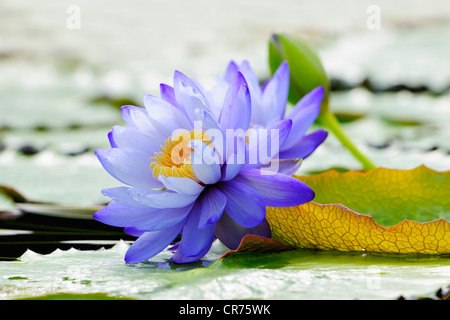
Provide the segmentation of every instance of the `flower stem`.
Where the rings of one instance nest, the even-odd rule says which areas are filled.
[[[369,159],[360,152],[344,133],[341,126],[339,122],[333,113],[331,113],[327,108],[322,111],[319,117],[322,125],[333,133],[342,144],[342,145],[348,149],[351,153],[363,166],[365,171],[367,171],[376,168],[376,165],[372,163]]]

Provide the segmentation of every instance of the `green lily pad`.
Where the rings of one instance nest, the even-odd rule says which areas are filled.
[[[448,275],[450,271],[450,260],[442,257],[410,256],[390,256],[375,254],[305,251],[290,251],[272,254],[251,252],[235,254],[216,261],[227,250],[220,242],[215,242],[211,251],[199,264],[177,265],[169,262],[172,252],[164,251],[147,262],[136,264],[126,264],[123,260],[123,256],[129,245],[124,242],[118,242],[113,248],[93,251],[80,251],[73,249],[65,251],[58,250],[48,255],[42,255],[29,251],[16,261],[0,262],[0,299],[48,298],[101,299],[105,298],[158,299],[200,299],[204,300],[223,299],[396,299],[402,296],[427,296],[448,285]]]

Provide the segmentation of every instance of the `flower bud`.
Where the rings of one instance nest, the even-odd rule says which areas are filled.
[[[315,88],[319,86],[323,86],[325,90],[325,94],[322,103],[321,112],[325,111],[328,106],[329,91],[330,91],[329,81],[316,51],[303,40],[284,34],[274,34],[269,42],[269,65],[273,74],[275,72],[282,61],[287,61],[290,69],[290,86],[288,100],[291,104],[296,104],[302,97]]]

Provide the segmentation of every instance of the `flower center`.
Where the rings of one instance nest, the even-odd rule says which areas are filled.
[[[161,174],[166,177],[186,177],[201,183],[195,176],[191,161],[191,152],[194,150],[188,145],[191,140],[196,140],[204,142],[208,146],[213,147],[212,142],[207,134],[201,130],[179,130],[165,141],[165,145],[161,147],[161,151],[155,153],[153,157],[150,160],[150,168],[153,172],[153,174],[156,178]]]

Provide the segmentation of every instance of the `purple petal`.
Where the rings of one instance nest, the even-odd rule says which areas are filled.
[[[264,110],[259,111],[265,113],[266,119],[265,127],[269,127],[276,122],[281,120],[284,118],[288,95],[289,89],[289,69],[288,65],[285,60],[278,68],[274,75],[266,84],[263,91],[262,98],[262,103]]]
[[[127,185],[143,188],[156,188],[161,187],[161,183],[153,177],[152,171],[149,169],[151,155],[144,152],[129,150],[126,153],[118,148],[106,149],[97,149],[95,153],[105,170],[111,175],[119,181]]]
[[[163,135],[155,129],[151,122],[148,114],[146,109],[139,107],[129,105],[127,106],[123,106],[121,109],[122,116],[125,122],[128,127],[136,129],[149,136],[153,141],[157,141],[161,144],[164,144],[164,142],[167,137]]]
[[[217,121],[215,117],[210,113],[204,110],[203,110],[200,118],[201,118],[203,126],[203,131],[204,129],[206,135],[210,138],[213,143],[215,151],[220,160],[220,163],[224,163],[223,159],[225,152],[225,136],[224,132]]]
[[[225,195],[227,199],[225,210],[230,217],[238,224],[246,228],[251,228],[262,222],[265,218],[265,207],[263,199],[256,190],[242,183],[233,180],[231,181],[223,182],[218,187]]]
[[[328,134],[325,130],[318,130],[314,132],[305,136],[295,145],[288,149],[281,151],[279,155],[279,159],[288,159],[299,158],[304,159],[308,157],[326,138]]]
[[[209,187],[202,195],[197,201],[201,204],[201,212],[198,227],[202,229],[208,226],[216,223],[221,216],[225,207],[226,203],[226,197],[221,191],[214,187]]]
[[[312,189],[298,179],[282,174],[268,174],[262,170],[258,170],[254,169],[241,173],[234,179],[253,188],[260,194],[264,201],[265,206],[278,207],[285,207],[296,206],[313,200],[315,195]]]
[[[251,100],[252,107],[251,120],[252,125],[258,125],[265,126],[267,118],[264,111],[265,110],[262,101],[262,92],[259,83],[258,77],[246,59],[239,65],[239,70],[245,78],[249,89]]]
[[[142,208],[149,207],[144,204],[138,201],[134,198],[130,187],[122,186],[121,187],[117,187],[105,189],[102,190],[102,194],[107,197],[120,203],[127,206],[138,208]]]
[[[214,150],[201,141],[191,140],[191,146],[194,150],[191,154],[191,160],[193,169],[196,177],[205,184],[213,184],[220,180],[221,175],[220,166],[220,160]]]
[[[231,84],[228,89],[224,102],[221,115],[220,116],[219,123],[224,130],[231,129],[235,130],[241,128],[244,132],[248,129],[250,122],[251,110],[250,95],[246,81],[242,74],[238,72],[235,80]]]
[[[160,86],[160,92],[161,98],[176,107],[177,107],[174,90],[171,86],[161,83]]]
[[[134,118],[136,113],[142,113],[142,117],[147,117],[146,110],[142,108],[135,106],[131,105],[121,106],[121,111],[122,117],[124,120],[127,126],[133,128],[138,128],[138,127],[135,123]]]
[[[216,238],[213,236],[209,242],[197,255],[191,256],[186,256],[183,251],[183,246],[181,242],[178,248],[177,247],[176,253],[172,256],[171,261],[177,263],[181,264],[182,263],[186,263],[193,262],[199,260],[206,254],[207,254],[210,249],[212,244]]]
[[[289,176],[290,176],[296,173],[301,166],[301,165],[303,161],[302,159],[273,159],[269,162],[270,166],[262,166],[258,169],[267,171],[275,173],[283,174]],[[266,173],[269,174],[271,173]]]
[[[114,142],[116,146],[124,151],[129,150],[140,152],[144,151],[150,156],[157,152],[161,150],[160,143],[161,142],[149,136],[134,128],[123,127],[119,126],[114,126],[112,129],[112,137]]]
[[[281,149],[283,151],[290,148],[299,142],[300,139],[302,138],[318,116],[320,112],[321,103],[324,95],[324,87],[317,87],[306,95],[298,102],[294,108],[286,118],[288,119],[292,119],[292,127],[291,132],[289,136],[286,140]]]
[[[237,73],[239,69],[238,65],[233,61],[230,61],[230,63],[228,65],[224,75],[224,79],[230,84],[235,80]]]
[[[183,230],[181,244],[182,248],[184,254],[188,256],[195,256],[199,254],[209,244],[214,233],[215,224],[211,224],[207,225],[201,229],[199,227],[200,219],[202,215],[202,211],[207,208],[202,207],[201,202],[197,201],[191,211],[189,215]]]
[[[116,148],[118,147],[115,141],[114,140],[113,133],[111,130],[108,134],[108,138],[111,146],[111,148]]]
[[[94,219],[103,223],[114,226],[125,227],[129,227],[134,226],[140,224],[144,222],[153,215],[158,212],[159,209],[153,208],[138,208],[130,207],[112,200],[112,202],[109,205],[93,214]]]
[[[248,147],[246,153],[246,163],[242,170],[244,171],[259,167],[269,161],[279,153],[280,149],[283,145],[291,130],[292,120],[288,119],[286,120],[281,120],[268,129],[262,129],[250,131]]]
[[[152,215],[147,217],[144,221],[135,224],[134,227],[139,230],[148,231],[155,231],[165,229],[177,224],[185,219],[190,212],[193,206],[193,203],[185,207],[179,208],[170,208],[160,209]]]
[[[174,244],[170,247],[168,249],[169,251],[174,252],[180,247],[181,243],[181,241],[178,241],[178,242]]]
[[[145,233],[145,231],[142,231],[137,229],[133,227],[126,227],[125,229],[124,227],[124,232],[132,236],[139,237]]]
[[[261,93],[259,82],[259,79],[255,72],[251,66],[248,60],[243,60],[239,67],[239,71],[242,73],[246,80],[251,90],[252,86],[257,92]]]
[[[233,179],[242,169],[244,165],[243,163],[239,163],[239,157],[238,155],[234,155],[229,159],[229,163],[224,164],[221,169],[222,169],[222,175],[221,180],[224,181],[228,181]],[[232,158],[234,160],[230,161]]]
[[[245,235],[250,234],[262,236],[267,238],[271,238],[271,232],[270,227],[267,221],[265,219],[263,222],[252,228],[245,228],[239,225],[235,222],[225,213],[224,213],[221,218],[216,225],[215,236],[226,246],[230,249],[233,250],[237,249],[242,239]]]
[[[243,134],[235,137],[231,136],[227,136],[226,147],[226,163],[221,167],[222,173],[221,181],[227,181],[232,179],[241,171],[245,164],[246,152],[246,141],[245,143],[246,136]]]
[[[154,129],[162,135],[167,138],[171,136],[176,130],[185,129],[190,129],[192,125],[189,120],[184,113],[175,107],[171,104],[158,97],[148,94],[144,96],[144,103],[148,113],[150,121]]]
[[[183,220],[182,222],[171,227],[163,230],[156,231],[146,232],[137,239],[128,250],[125,256],[125,261],[128,263],[136,263],[144,261],[149,259],[163,250],[176,238],[181,231],[185,222]]]
[[[142,203],[150,207],[161,208],[178,208],[185,207],[193,203],[197,199],[198,195],[188,195],[171,191],[172,190],[144,190],[136,188],[130,188],[130,192],[132,197],[137,201]]]
[[[210,107],[207,99],[203,91],[195,82],[185,75],[179,71],[175,71],[174,76],[174,92],[178,107],[183,110],[189,119],[192,123],[197,120],[196,110],[203,110],[210,111]]]
[[[204,187],[195,181],[189,178],[167,177],[160,175],[159,180],[163,183],[165,187],[173,191],[187,195],[198,195],[203,191]]]

